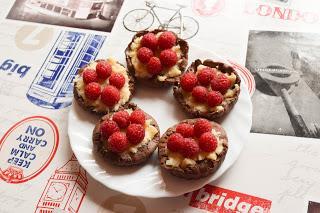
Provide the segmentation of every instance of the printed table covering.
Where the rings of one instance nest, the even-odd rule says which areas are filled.
[[[103,1],[77,0],[13,0],[9,1],[1,0],[0,48],[0,137],[0,212],[179,212],[320,212],[320,143],[320,97],[319,48],[320,40],[319,27],[320,23],[319,2],[315,0],[300,1],[296,0],[209,0],[155,1],[151,2],[122,0]],[[198,190],[179,197],[152,199],[128,196],[109,189],[94,180],[79,164],[70,147],[67,131],[67,115],[72,101],[73,79],[78,69],[90,61],[118,51],[123,51],[133,35],[134,26],[127,17],[136,9],[149,9],[150,4],[175,9],[182,4],[186,6],[182,11],[183,19],[190,28],[184,35],[195,45],[212,51],[228,59],[243,78],[252,96],[253,108],[253,123],[249,140],[237,162],[219,179]],[[173,11],[156,8],[150,19],[145,21],[145,27],[156,28],[160,24],[155,16],[168,18]]]

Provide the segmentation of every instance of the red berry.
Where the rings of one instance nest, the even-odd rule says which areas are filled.
[[[128,148],[128,141],[125,134],[121,132],[114,132],[109,138],[107,142],[107,149],[111,151],[111,152],[120,153],[124,151]]]
[[[120,128],[126,128],[129,124],[129,118],[130,116],[128,112],[124,110],[123,111],[119,111],[113,114],[112,119],[112,120],[116,122]]]
[[[176,132],[179,133],[184,137],[192,137],[194,134],[193,125],[186,123],[181,123],[177,125],[176,128]]]
[[[210,132],[206,132],[201,135],[199,139],[199,146],[201,149],[202,150],[206,152],[211,152],[215,151],[215,150],[217,146],[217,140],[214,135]]]
[[[101,133],[102,137],[107,138],[115,132],[121,131],[120,130],[117,124],[117,123],[111,120],[107,120],[103,121],[100,125],[100,135]]]
[[[95,70],[87,68],[87,69],[84,70],[83,75],[83,80],[85,84],[88,84],[92,82],[97,82],[98,80],[98,76]]]
[[[106,105],[109,107],[111,107],[115,105],[120,99],[120,94],[119,90],[116,87],[109,85],[102,90],[101,97],[101,101]]]
[[[168,149],[173,152],[177,152],[181,150],[184,142],[184,137],[179,133],[174,133],[170,135],[168,139],[167,146]]]
[[[126,134],[126,135],[128,139],[131,144],[137,144],[141,142],[144,139],[145,135],[145,130],[143,126],[139,124],[130,124],[127,129]]]
[[[204,86],[206,86],[210,85],[211,80],[213,79],[215,75],[212,69],[210,68],[205,68],[201,70],[200,70],[197,75],[197,78],[200,84]]]
[[[207,100],[207,96],[208,92],[206,88],[202,86],[198,86],[194,87],[192,91],[192,95],[195,100],[200,103],[205,103]]]
[[[152,50],[156,50],[157,49],[158,41],[156,36],[152,33],[148,33],[144,35],[141,40],[141,46],[146,47]]]
[[[133,111],[130,115],[130,118],[129,119],[131,123],[134,123],[144,125],[145,123],[146,118],[145,113],[141,110],[137,110]]]
[[[150,58],[153,57],[153,53],[152,50],[146,47],[142,47],[138,50],[137,54],[137,58],[138,56],[139,61],[145,64],[149,62]]]
[[[177,63],[178,59],[176,52],[174,52],[174,51],[170,49],[166,49],[161,52],[159,57],[162,65],[166,67],[171,67],[175,65]]]
[[[212,128],[212,126],[211,122],[205,119],[201,118],[197,120],[194,125],[194,133],[196,137],[200,137],[203,133],[207,132],[211,132]]]
[[[124,86],[125,82],[125,78],[122,74],[118,73],[112,73],[109,79],[110,86],[111,85],[112,85],[119,89],[120,89]]]
[[[100,84],[99,84],[95,82],[92,82],[88,84],[85,87],[85,92],[84,90],[86,98],[93,101],[98,99],[101,93],[101,91]]]
[[[208,94],[207,98],[207,102],[208,106],[213,107],[214,107],[221,104],[223,100],[223,95],[218,91],[210,91]]]
[[[168,31],[164,32],[159,36],[158,42],[158,46],[162,49],[168,49],[173,47],[176,43],[176,37],[172,32]]]
[[[157,75],[161,73],[162,69],[162,65],[159,58],[155,57],[151,57],[148,63],[147,64],[147,68],[148,72],[152,75]]]
[[[200,149],[198,144],[194,139],[190,138],[185,138],[183,144],[181,151],[181,153],[184,157],[189,158],[193,157],[199,153]]]
[[[192,72],[189,72],[185,73],[185,74],[181,76],[180,80],[180,84],[182,89],[188,92],[191,92],[193,89],[197,84],[197,79],[196,75]]]
[[[219,91],[223,94],[230,88],[231,84],[230,80],[223,74],[221,74],[216,76],[212,79],[211,84],[211,86],[212,90]]]
[[[99,78],[104,80],[108,78],[111,74],[112,70],[112,66],[107,62],[105,61],[101,61],[97,63],[96,68],[96,72]]]

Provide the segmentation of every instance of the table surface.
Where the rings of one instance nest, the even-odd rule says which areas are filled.
[[[179,197],[152,199],[128,196],[109,189],[94,180],[81,168],[71,150],[67,133],[67,117],[72,98],[72,76],[86,61],[104,57],[116,51],[123,51],[133,34],[124,27],[123,19],[127,13],[134,9],[147,8],[144,1],[106,1],[102,9],[97,1],[76,1],[68,0],[50,1],[14,0],[8,1],[0,0],[1,9],[0,40],[0,134],[2,138],[0,144],[0,212],[39,212],[46,210],[57,212],[225,212],[228,208],[242,212],[320,212],[320,143],[320,116],[319,112],[320,98],[320,77],[318,57],[320,42],[320,11],[320,3],[316,0],[301,1],[297,0],[210,0],[154,1],[158,5],[163,5],[170,8],[177,8],[176,4],[184,4],[183,15],[193,17],[199,24],[199,30],[188,42],[214,52],[231,61],[249,69],[254,77],[256,85],[255,92],[252,97],[253,107],[253,121],[252,132],[237,162],[219,179],[194,192]],[[282,82],[286,71],[298,73],[298,81],[293,83]],[[273,79],[262,78],[259,73],[263,69],[269,69]],[[161,18],[168,17],[169,11],[159,9],[158,14]],[[305,124],[308,133],[301,135],[301,126],[300,118]],[[280,95],[283,88],[289,96]],[[99,19],[95,15],[87,16],[97,11]],[[154,20],[152,27],[159,26]],[[24,142],[35,146],[24,146]],[[277,74],[274,70],[283,72]]]

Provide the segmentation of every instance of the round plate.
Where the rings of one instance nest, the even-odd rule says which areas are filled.
[[[242,82],[239,99],[232,110],[221,123],[227,133],[229,141],[229,149],[225,159],[221,166],[213,175],[197,180],[186,180],[173,176],[160,168],[156,151],[146,164],[137,167],[125,168],[113,166],[103,160],[98,153],[94,150],[91,138],[93,128],[100,118],[85,111],[75,102],[73,103],[69,113],[68,122],[68,131],[71,147],[81,165],[92,177],[106,186],[112,189],[129,195],[153,198],[178,196],[191,191],[196,190],[220,177],[235,162],[248,138],[252,120],[252,106],[247,87]],[[151,88],[144,85],[138,85],[136,93],[132,101],[145,111],[155,118],[159,125],[161,134],[165,132],[170,127],[182,120],[188,118],[174,98],[172,88]],[[210,59],[228,62],[209,51],[190,45],[189,62],[199,59]],[[117,59],[122,63],[125,64],[124,56],[120,55]]]

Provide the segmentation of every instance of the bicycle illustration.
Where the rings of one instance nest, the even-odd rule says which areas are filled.
[[[183,16],[181,10],[187,6],[178,4],[176,9],[165,7],[159,6],[154,3],[150,1],[146,1],[146,5],[149,9],[135,9],[130,11],[124,16],[123,20],[123,24],[126,29],[130,31],[135,32],[146,30],[152,26],[156,18],[159,24],[159,29],[170,30],[178,34],[181,38],[185,39],[189,39],[195,36],[199,29],[199,23],[193,18],[189,16]],[[161,21],[155,9],[161,9],[174,12],[172,16],[166,21]]]

